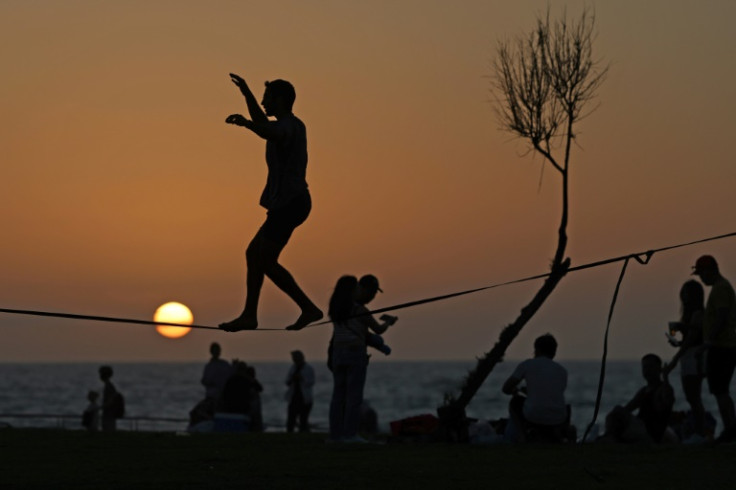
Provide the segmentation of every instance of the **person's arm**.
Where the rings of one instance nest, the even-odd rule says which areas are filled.
[[[260,123],[247,119],[240,114],[232,114],[226,118],[226,123],[244,127],[250,130],[262,138],[268,140],[276,140],[285,137],[287,134],[283,124],[281,124],[277,121],[267,121]]]
[[[210,387],[213,383],[213,382],[209,367],[209,362],[204,368],[201,380],[201,384],[206,387]]]
[[[518,390],[518,385],[526,378],[529,362],[532,360],[526,360],[517,365],[515,369],[510,376],[504,383],[502,387],[502,392],[509,395],[514,395]]]
[[[669,375],[669,374],[675,367],[677,363],[684,353],[688,349],[697,345],[697,335],[688,329],[688,333],[684,337],[680,346],[678,350],[669,363],[663,367],[663,372],[665,376]]]
[[[240,114],[232,114],[226,118],[226,123],[244,127],[250,130],[262,138],[268,140],[272,140],[279,139],[288,135],[287,126],[276,121],[270,121],[260,106],[244,79],[235,74],[230,74],[232,82],[238,87],[245,98],[250,117],[250,120]]]
[[[105,384],[103,391],[103,397],[100,409],[105,411],[111,407],[113,402],[114,397],[116,392],[116,388],[114,386],[111,382],[107,381]]]
[[[521,381],[521,378],[518,378],[512,375],[504,383],[502,388],[502,392],[508,395],[513,395],[517,387]]]
[[[644,393],[646,387],[639,390],[631,401],[628,402],[623,408],[629,412],[632,412],[641,406],[641,399]]]
[[[312,387],[315,383],[315,372],[313,368],[309,365],[305,365],[305,366],[302,370],[303,375],[302,378],[303,386],[308,387]]]
[[[360,305],[356,311],[356,319],[368,328],[379,335],[383,333],[392,325],[396,322],[397,318],[386,315],[386,319],[382,322],[378,322],[372,315],[368,313],[368,309],[364,305]]]
[[[262,124],[268,122],[268,118],[267,117],[261,108],[257,100],[243,78],[235,74],[230,73],[231,80],[239,89],[241,93],[245,98],[246,103],[251,119],[254,123]]]
[[[292,365],[289,369],[285,382],[286,386],[291,386],[294,381],[295,370],[295,365],[292,364]]]
[[[659,409],[663,411],[671,409],[673,407],[675,400],[674,391],[672,387],[669,383],[666,377],[664,383],[659,389],[656,395],[657,403]]]

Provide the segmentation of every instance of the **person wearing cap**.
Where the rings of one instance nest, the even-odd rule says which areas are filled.
[[[736,414],[733,401],[728,390],[736,365],[736,294],[730,282],[721,275],[716,261],[710,254],[699,257],[693,269],[693,274],[698,276],[705,285],[712,287],[706,303],[703,324],[704,347],[707,351],[706,364],[706,374],[710,391],[716,399],[724,428],[718,440],[724,442],[736,439]]]
[[[286,379],[288,390],[286,394],[286,399],[288,403],[287,416],[287,432],[293,432],[298,420],[299,432],[309,432],[309,415],[311,411],[313,403],[313,387],[315,383],[315,371],[305,360],[304,354],[299,350],[291,351],[291,356],[293,363],[289,370]]]
[[[306,295],[289,272],[278,262],[279,256],[296,228],[305,222],[311,211],[312,203],[306,180],[307,156],[306,128],[303,122],[293,114],[292,109],[296,94],[292,84],[284,80],[267,81],[262,101],[262,110],[244,79],[231,73],[231,80],[240,90],[245,99],[251,120],[240,114],[232,114],[226,118],[226,123],[244,127],[266,141],[267,182],[260,199],[260,205],[267,210],[266,220],[247,247],[246,254],[246,294],[244,310],[236,319],[219,324],[220,329],[231,332],[258,328],[257,310],[264,277],[268,277],[276,286],[287,294],[301,308],[301,315],[287,329],[298,330],[322,318],[324,314]],[[274,116],[275,122],[268,119]]]
[[[355,276],[345,275],[338,280],[330,300],[329,315],[333,323],[333,333],[330,344],[328,365],[333,372],[333,388],[329,413],[330,433],[329,440],[343,442],[366,442],[358,434],[369,355],[367,353],[367,338],[369,330],[379,334],[384,332],[396,321],[396,317],[384,317],[380,323],[373,318],[366,306],[381,291],[377,278],[372,275],[363,276],[359,281]]]
[[[365,312],[369,311],[365,307],[365,305],[374,299],[378,292],[384,293],[383,292],[379,285],[378,279],[374,275],[369,274],[362,276],[358,282],[358,288],[356,296],[356,301],[359,305],[363,305]]]

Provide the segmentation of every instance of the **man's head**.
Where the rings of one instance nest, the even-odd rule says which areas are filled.
[[[655,382],[660,380],[662,371],[662,360],[658,355],[651,353],[644,355],[641,361],[642,371],[642,376],[649,382]]]
[[[101,380],[104,381],[109,380],[113,375],[113,370],[110,366],[104,365],[106,366],[101,366],[99,369],[99,375]]]
[[[210,352],[212,356],[214,359],[218,359],[220,357],[221,353],[221,348],[219,344],[220,343],[214,342],[210,345]]]
[[[373,300],[378,292],[383,292],[380,287],[378,280],[374,275],[368,274],[361,277],[358,284],[356,301],[360,304],[366,304]]]
[[[535,340],[534,345],[535,357],[543,356],[552,359],[556,356],[557,344],[556,339],[552,335],[548,333],[539,337]]]
[[[695,266],[694,265],[692,274],[699,276],[703,283],[709,286],[713,284],[717,280],[720,275],[718,265],[715,259],[709,255],[703,255],[697,259]]]
[[[237,375],[241,376],[245,376],[248,368],[248,364],[245,362],[238,359],[233,359],[232,364],[233,369]]]
[[[305,357],[302,351],[298,350],[296,350],[291,352],[292,361],[297,365],[301,365],[305,363]]]
[[[296,96],[294,87],[290,82],[280,79],[265,82],[266,87],[261,104],[264,108],[267,116],[278,116],[282,114],[286,114],[291,113]]]

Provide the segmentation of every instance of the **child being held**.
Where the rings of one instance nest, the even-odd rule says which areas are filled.
[[[97,403],[97,399],[99,398],[99,393],[95,391],[89,391],[87,397],[89,404],[83,413],[82,420],[82,424],[88,431],[93,432],[99,430],[99,417],[100,407]]]

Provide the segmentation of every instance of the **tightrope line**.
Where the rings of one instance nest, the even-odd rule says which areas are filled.
[[[198,329],[222,330],[217,327],[192,324],[192,325],[115,317],[30,310],[25,310],[5,308],[0,308],[0,313],[62,318],[106,322],[137,324],[156,326],[160,325]],[[648,263],[652,256],[656,253],[736,236],[736,232],[729,233],[637,253],[628,254],[568,268],[568,272],[578,271],[633,259],[642,264]],[[453,298],[496,288],[546,278],[552,273],[545,273],[519,279],[418,300],[390,306],[369,311],[363,315],[371,315],[403,309]],[[332,323],[330,319],[306,326],[310,328]],[[287,329],[259,328],[251,331],[283,331]]]

